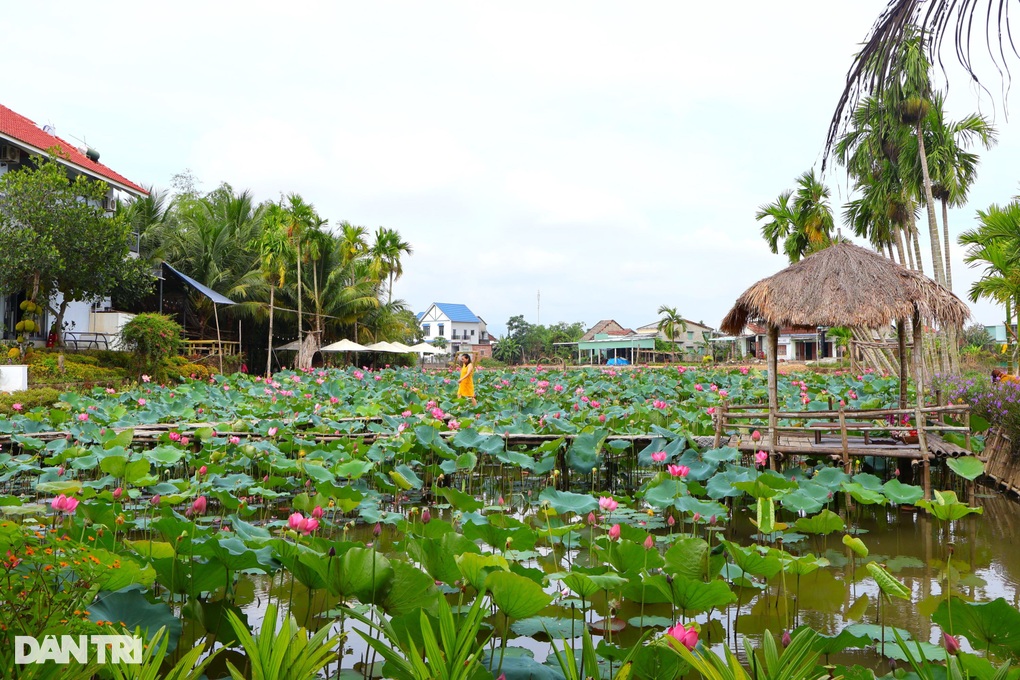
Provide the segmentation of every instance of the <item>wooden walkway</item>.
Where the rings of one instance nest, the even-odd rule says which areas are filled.
[[[923,460],[924,456],[919,443],[908,444],[889,438],[874,438],[859,436],[848,436],[846,452],[849,457],[863,457],[868,456],[917,460]],[[841,437],[824,435],[820,437],[809,434],[779,434],[776,450],[779,454],[789,452],[797,455],[816,456],[829,456],[835,459],[840,459],[844,451]],[[927,451],[934,458],[969,456],[973,454],[966,449],[946,440],[934,433],[927,433]],[[768,447],[760,442],[756,443],[749,440],[747,436],[731,435],[725,444],[746,453],[753,453]]]

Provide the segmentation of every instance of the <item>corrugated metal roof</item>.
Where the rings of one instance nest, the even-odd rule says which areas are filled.
[[[468,323],[479,323],[480,319],[465,305],[452,303],[441,303],[435,302],[434,305],[446,316],[453,322]]]

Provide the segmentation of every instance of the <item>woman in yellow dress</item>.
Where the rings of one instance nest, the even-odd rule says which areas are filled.
[[[465,397],[470,398],[473,406],[477,406],[477,402],[475,397],[473,377],[474,373],[474,367],[469,354],[462,354],[460,359],[461,363],[460,375],[457,393],[457,397]]]

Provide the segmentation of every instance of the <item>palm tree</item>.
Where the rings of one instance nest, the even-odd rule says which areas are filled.
[[[952,282],[948,217],[948,207],[961,207],[966,204],[966,199],[977,173],[978,155],[968,150],[973,145],[979,143],[986,149],[990,149],[997,142],[997,132],[986,118],[978,114],[971,114],[958,121],[946,122],[944,116],[944,95],[936,93],[926,121],[926,131],[930,139],[927,146],[930,150],[929,161],[932,173],[932,190],[934,198],[941,203],[943,226],[943,239],[946,244],[945,257],[946,285],[952,291]]]
[[[297,315],[297,340],[299,347],[297,366],[304,366],[305,360],[302,335],[303,331],[303,315],[302,302],[304,285],[302,275],[302,243],[306,240],[308,232],[316,227],[320,221],[312,204],[308,203],[298,194],[290,194],[284,207],[286,211],[287,221],[285,226],[288,238],[294,246],[296,254],[296,262],[297,276],[296,281]]]
[[[379,227],[375,236],[375,241],[370,250],[374,270],[377,274],[380,280],[389,278],[388,297],[392,302],[393,283],[403,274],[401,259],[402,254],[413,255],[413,250],[409,243],[403,241],[396,230]]]
[[[978,51],[990,57],[992,65],[1007,84],[1010,72],[1006,54],[1011,52],[1016,56],[1008,20],[1007,5],[1001,0],[971,1],[960,3],[949,0],[889,0],[885,10],[875,23],[848,71],[846,82],[830,121],[826,144],[826,157],[833,148],[847,119],[846,110],[853,109],[861,98],[870,95],[882,95],[890,85],[890,74],[895,71],[896,55],[917,30],[928,38],[925,48],[925,55],[929,63],[942,62],[940,55],[944,38],[951,37],[948,42],[954,45],[956,57],[972,81],[980,86],[980,80],[972,56],[972,37],[985,41],[985,48]],[[980,30],[982,16],[985,28]]]
[[[802,257],[825,247],[831,242],[833,219],[829,202],[829,189],[819,182],[813,169],[798,177],[796,190],[782,192],[775,202],[760,207],[756,215],[756,221],[769,220],[762,227],[762,235],[768,243],[772,252],[778,254],[781,240],[784,252],[792,263],[799,261]]]
[[[676,344],[676,336],[678,331],[683,332],[687,332],[687,327],[686,322],[675,307],[670,307],[663,305],[658,308],[657,312],[662,318],[658,321],[657,330],[661,333],[665,333],[671,344],[674,355],[677,349]]]
[[[262,232],[257,241],[262,272],[269,284],[270,292],[268,310],[268,334],[266,376],[271,375],[275,300],[275,289],[281,287],[285,284],[288,261],[291,255],[291,245],[287,238],[285,228],[287,221],[285,213],[279,205],[273,204],[267,209]]]
[[[983,211],[978,211],[979,225],[976,229],[965,231],[959,238],[960,244],[970,246],[964,261],[973,266],[985,265],[984,276],[973,284],[969,292],[969,298],[975,302],[981,298],[987,298],[1003,304],[1005,308],[1007,336],[1012,334],[1012,317],[1014,311],[1020,311],[1020,234],[1020,202],[1014,201],[1004,207],[993,205]],[[1016,371],[1016,338],[1014,334],[1013,342],[1012,369]]]

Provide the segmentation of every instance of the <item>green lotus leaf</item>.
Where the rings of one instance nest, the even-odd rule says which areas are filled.
[[[527,618],[536,615],[552,601],[552,596],[545,593],[541,586],[533,581],[523,576],[505,571],[494,571],[487,576],[485,587],[497,608],[507,617],[513,619]]]
[[[969,481],[973,481],[979,477],[984,473],[984,463],[976,457],[972,456],[955,458],[947,458],[945,461],[947,466],[951,469],[958,475]]]
[[[810,517],[806,517],[798,518],[793,526],[799,531],[811,534],[827,535],[837,531],[843,531],[845,528],[845,522],[839,515],[827,509],[819,513]]]

